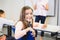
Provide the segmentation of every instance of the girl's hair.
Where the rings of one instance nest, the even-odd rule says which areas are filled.
[[[28,6],[24,6],[21,11],[20,17],[19,21],[22,21],[24,26],[23,30],[24,29],[27,28],[28,23],[29,22],[25,21],[25,11],[29,9],[31,9],[33,13],[33,9],[32,8]],[[32,17],[32,21],[33,23],[33,19]]]

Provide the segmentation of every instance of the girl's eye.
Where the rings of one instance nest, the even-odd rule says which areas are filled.
[[[25,15],[30,15],[28,14],[32,15],[32,13],[25,13]]]
[[[30,13],[31,15],[33,14],[31,13]]]
[[[28,15],[30,13],[25,13],[25,15]]]

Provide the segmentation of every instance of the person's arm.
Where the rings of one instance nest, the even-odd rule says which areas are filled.
[[[33,9],[36,10],[37,8],[36,0],[30,0],[32,4]]]
[[[37,8],[37,5],[35,5],[37,4],[33,5],[34,10],[38,9]]]
[[[48,12],[48,4],[46,4],[45,8]]]
[[[44,0],[42,1],[43,5],[43,7],[46,8],[44,9],[48,11],[48,1],[50,0]]]
[[[13,20],[9,20],[5,18],[3,20],[5,21],[2,23],[9,25],[14,25],[14,21]]]
[[[16,25],[15,36],[16,39],[18,39],[24,36],[25,34],[26,36],[26,34],[29,30],[29,28],[27,28],[23,30],[22,31],[23,26],[22,22],[18,22]]]
[[[43,5],[44,9],[48,11],[48,4],[44,4],[46,5]]]

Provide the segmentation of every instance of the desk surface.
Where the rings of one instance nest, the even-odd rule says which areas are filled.
[[[55,32],[59,32],[60,28],[60,26],[48,25],[47,26],[47,27],[43,29],[42,29],[41,25],[40,27],[33,27],[34,29],[46,31]]]

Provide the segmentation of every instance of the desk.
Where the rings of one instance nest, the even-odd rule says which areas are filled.
[[[41,25],[40,27],[33,27],[34,29],[39,30],[47,31],[54,32],[58,32],[60,29],[59,28],[60,26],[48,25],[47,26],[47,27],[43,29],[42,29]]]
[[[40,27],[32,27],[38,31],[41,31],[53,33],[57,33],[56,36],[56,40],[57,40],[57,37],[60,32],[59,33],[60,29],[60,26],[48,25],[47,26],[47,27],[43,29],[42,29],[41,25]]]

